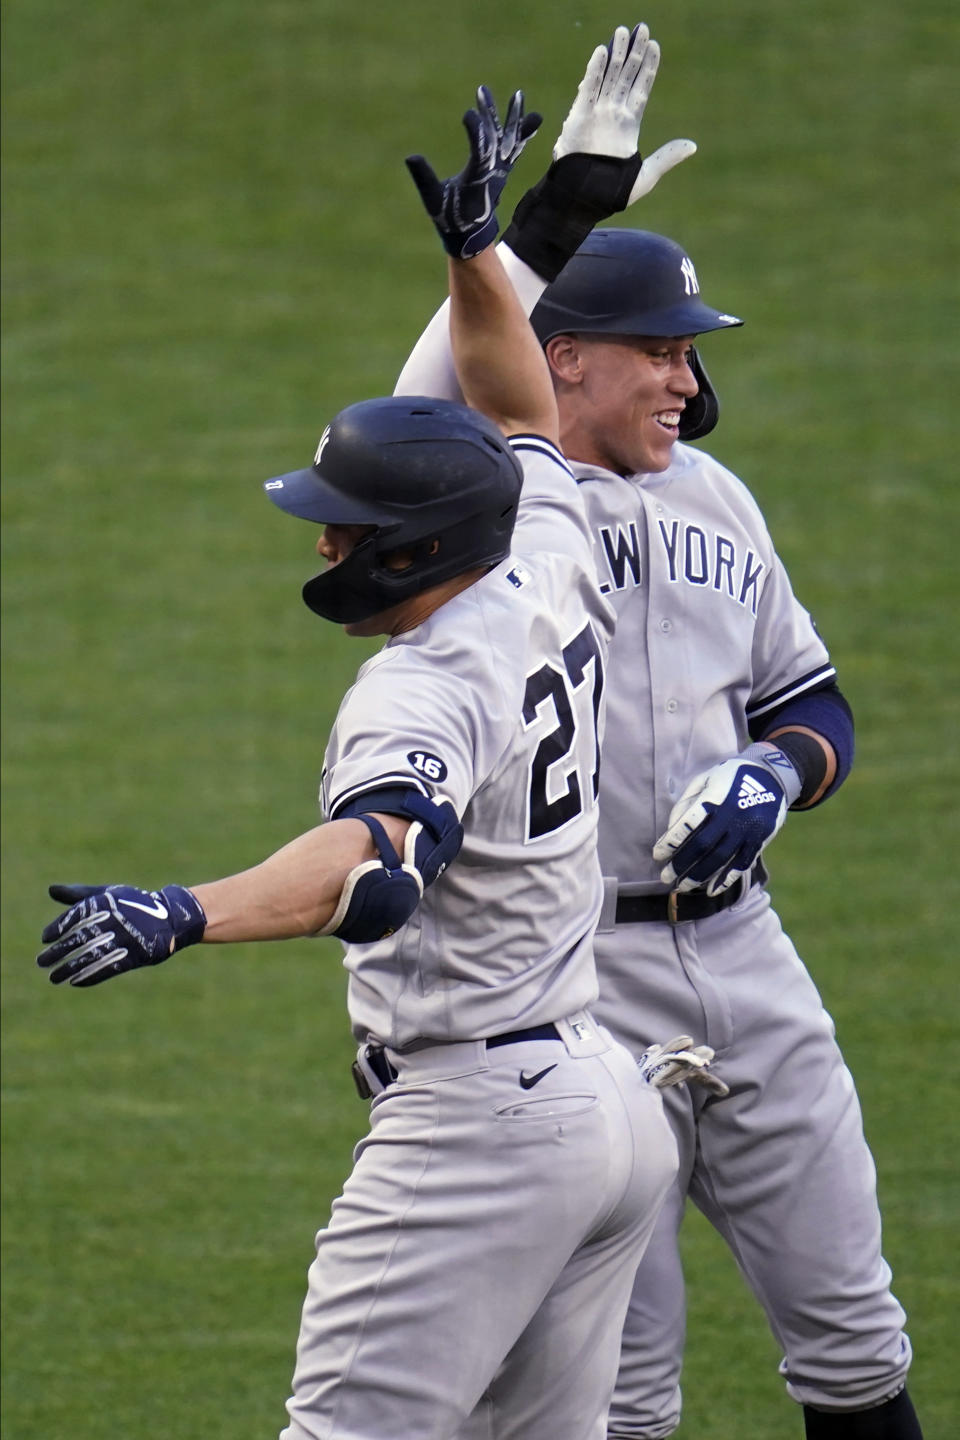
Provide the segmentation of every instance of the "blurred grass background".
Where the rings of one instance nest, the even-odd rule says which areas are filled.
[[[540,174],[592,47],[635,16],[594,0],[359,8],[316,0],[7,0],[4,54],[4,1381],[5,1440],[100,1440],[123,1433],[158,1440],[252,1440],[280,1429],[312,1236],[347,1170],[365,1112],[352,1093],[339,947],[323,942],[212,950],[87,994],[55,992],[32,967],[50,879],[193,883],[249,865],[312,823],[326,731],[365,648],[320,625],[298,601],[314,538],[264,505],[262,479],[308,461],[325,421],[348,401],[389,390],[411,343],[444,291],[442,256],[401,162],[420,149],[446,174],[463,159],[459,117],[481,80],[502,98],[519,83],[546,119],[506,197],[510,203]],[[956,1435],[960,1401],[951,1341],[957,1313],[956,980],[958,726],[955,412],[958,245],[953,70],[960,30],[954,1],[726,0],[722,7],[657,0],[644,13],[665,55],[643,131],[643,149],[689,134],[701,149],[629,218],[677,237],[694,255],[707,299],[748,319],[746,329],[702,347],[724,409],[708,447],[755,489],[801,597],[817,616],[859,720],[859,763],[840,800],[789,825],[772,853],[774,897],[819,983],[858,1081],[880,1177],[886,1248],[917,1355],[910,1384],[930,1440]],[[723,1247],[695,1214],[684,1234],[692,1302],[682,1435],[705,1440],[791,1440],[803,1427],[776,1374],[777,1350]]]

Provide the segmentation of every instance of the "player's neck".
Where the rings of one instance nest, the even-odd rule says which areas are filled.
[[[402,606],[397,607],[399,621],[389,632],[392,637],[409,632],[421,624],[450,600],[474,584],[488,572],[489,566],[475,568],[429,589],[412,598]]]
[[[490,567],[476,567],[460,575],[440,583],[365,620],[344,625],[345,632],[353,637],[366,638],[383,635],[393,638],[410,632],[426,621],[434,613],[450,600],[474,584],[487,573]]]

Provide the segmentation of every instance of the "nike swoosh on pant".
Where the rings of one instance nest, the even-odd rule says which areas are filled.
[[[548,1066],[531,1076],[527,1075],[521,1071],[520,1077],[520,1084],[523,1089],[528,1090],[532,1088],[543,1078],[554,1069],[556,1068],[556,1063]]]

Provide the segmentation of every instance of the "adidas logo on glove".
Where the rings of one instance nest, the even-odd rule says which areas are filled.
[[[745,809],[761,804],[770,802],[777,803],[779,799],[749,774],[744,776],[737,799],[738,808]]]

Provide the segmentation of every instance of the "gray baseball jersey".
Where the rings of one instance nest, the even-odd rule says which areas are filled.
[[[682,1153],[679,1177],[640,1265],[624,1331],[621,1369],[610,1417],[609,1437],[666,1437],[678,1424],[685,1313],[677,1236],[687,1193],[727,1240],[786,1354],[781,1369],[792,1396],[803,1404],[865,1407],[882,1401],[902,1384],[912,1356],[882,1253],[874,1165],[865,1141],[856,1093],[819,995],[760,886],[725,911],[698,922],[615,924],[616,894],[663,891],[651,848],[688,780],[749,744],[748,721],[834,676],[827,650],[792,589],[754,498],[737,478],[703,451],[677,444],[668,471],[624,479],[590,466],[574,465],[593,527],[600,582],[617,608],[617,630],[609,657],[607,726],[603,752],[599,844],[608,900],[595,943],[601,990],[595,1013],[635,1052],[668,1033],[689,1033],[715,1047],[717,1072],[732,1087],[729,1099],[706,1101],[683,1086],[664,1097]]]
[[[397,1077],[373,1100],[370,1134],[357,1146],[354,1167],[318,1240],[303,1312],[285,1440],[453,1440],[602,1440],[619,1361],[620,1337],[635,1268],[676,1169],[677,1149],[658,1093],[644,1082],[633,1059],[584,1009],[597,992],[590,940],[603,893],[596,853],[597,775],[605,651],[614,616],[597,583],[582,500],[559,451],[536,436],[512,441],[524,464],[524,484],[511,556],[365,665],[341,707],[326,758],[321,798],[330,819],[354,796],[401,780],[452,801],[466,833],[460,853],[397,935],[376,944],[346,947],[351,1022],[357,1037],[381,1042]]]
[[[600,728],[605,654],[614,623],[611,608],[597,588],[582,503],[565,462],[552,444],[537,437],[517,437],[512,443],[524,466],[524,483],[511,555],[410,633],[393,639],[363,667],[340,709],[327,751],[321,798],[328,819],[360,793],[402,781],[451,800],[464,825],[464,842],[457,860],[426,893],[415,914],[396,934],[378,943],[346,947],[349,1010],[355,1034],[401,1049],[423,1040],[465,1040],[553,1020],[588,1006],[597,994],[591,940],[602,893],[595,851]]]
[[[660,474],[623,478],[591,466],[575,465],[590,518],[601,588],[617,609],[616,671],[608,688],[608,731],[601,774],[601,865],[605,874],[662,891],[660,865],[653,861],[653,844],[667,827],[669,812],[690,778],[749,745],[748,721],[775,705],[835,676],[828,654],[808,614],[795,597],[754,498],[729,470],[693,447],[676,444],[670,469]]]
[[[574,462],[594,538],[599,581],[617,610],[617,631],[608,657],[607,714],[601,771],[599,849],[607,892],[595,944],[600,990],[594,1012],[636,1054],[650,1042],[684,1032],[715,1047],[717,1072],[732,1088],[728,1099],[708,1101],[685,1085],[666,1091],[666,1106],[680,1147],[680,1173],[639,1268],[624,1331],[620,1376],[610,1414],[609,1440],[657,1440],[672,1433],[680,1419],[679,1383],[685,1336],[684,1286],[676,1237],[688,1194],[726,1239],[785,1353],[780,1369],[794,1400],[828,1409],[864,1409],[881,1402],[903,1385],[912,1355],[883,1254],[874,1165],[864,1137],[859,1101],[818,993],[759,884],[729,908],[699,921],[616,924],[616,895],[664,892],[652,849],[686,783],[705,769],[739,752],[749,740],[747,723],[834,676],[828,652],[792,590],[754,498],[733,474],[695,447],[677,445],[665,473],[625,477]],[[457,398],[443,309],[428,326],[403,370],[397,390]],[[502,246],[518,294],[532,308],[544,286]]]

